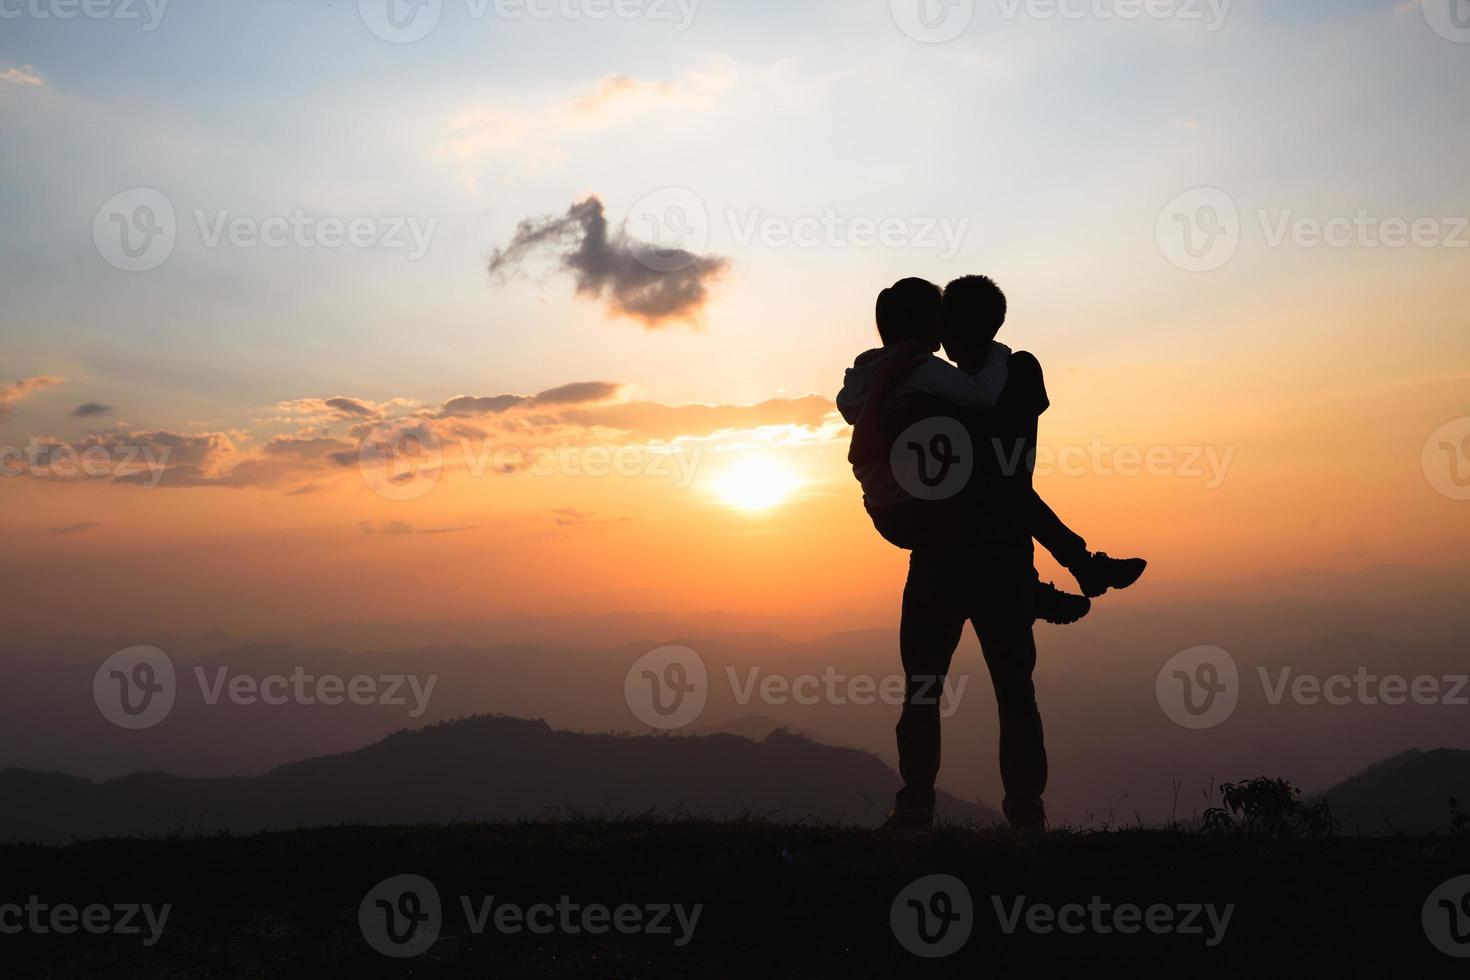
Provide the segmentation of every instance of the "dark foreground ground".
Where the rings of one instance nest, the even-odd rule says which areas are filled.
[[[528,825],[325,829],[249,837],[82,843],[66,847],[0,846],[0,932],[0,974],[8,976],[265,977],[273,976],[704,977],[1090,976],[1446,977],[1470,974],[1470,960],[1450,958],[1432,945],[1428,929],[1470,946],[1470,902],[1424,921],[1425,902],[1443,883],[1470,872],[1470,837],[1264,843],[1150,831],[1020,838],[1001,832],[948,831],[897,841],[866,831],[744,823],[585,821]],[[116,925],[134,903],[172,907],[155,946],[144,913],[132,917],[139,934],[50,931],[69,924],[65,907]],[[674,912],[659,916],[661,905],[703,906],[689,936]],[[1200,905],[1234,909],[1222,933]],[[438,896],[439,916],[421,881],[382,882],[400,875],[422,876]],[[969,900],[950,882],[911,884],[932,874],[958,878]],[[492,916],[479,933],[472,920],[493,895]],[[412,958],[390,959],[370,943],[403,954],[434,941]],[[1063,916],[1071,932],[1048,927],[1048,908]],[[529,933],[515,914],[522,911],[548,933]],[[945,958],[920,958],[903,941],[928,953],[957,949]],[[1019,900],[1024,911],[1014,931],[1005,930]],[[46,911],[10,910],[34,897]]]

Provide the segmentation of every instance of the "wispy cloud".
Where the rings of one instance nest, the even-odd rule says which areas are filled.
[[[25,88],[41,88],[47,85],[45,78],[30,65],[22,67],[12,67],[0,73],[0,84],[15,86]]]
[[[466,526],[439,528],[421,529],[401,520],[386,521],[380,525],[370,521],[364,521],[358,526],[364,535],[371,536],[379,533],[389,536],[430,535],[441,535],[476,530],[479,526]]]
[[[90,521],[86,521],[48,529],[49,534],[60,536],[67,536],[87,532],[101,527],[100,522]]]
[[[0,418],[6,417],[15,404],[38,391],[60,384],[64,379],[54,376],[36,376],[20,380],[6,387],[0,388]]]
[[[707,109],[732,82],[728,71],[689,72],[674,80],[641,80],[624,74],[600,79],[592,88],[554,93],[538,98],[519,98],[514,101],[481,100],[456,112],[447,121],[442,154],[465,165],[488,157],[518,155],[527,167],[539,169],[563,163],[568,156],[564,143],[581,135],[596,133],[642,118]]]

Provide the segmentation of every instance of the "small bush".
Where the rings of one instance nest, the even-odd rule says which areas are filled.
[[[1204,814],[1203,825],[1207,832],[1276,839],[1313,839],[1329,836],[1336,826],[1326,802],[1309,805],[1300,801],[1300,791],[1285,780],[1258,777],[1244,783],[1227,783],[1221,785],[1222,807],[1209,808]]]

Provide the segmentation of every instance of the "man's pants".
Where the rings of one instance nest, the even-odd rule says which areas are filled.
[[[898,794],[897,809],[933,810],[941,752],[939,696],[966,621],[974,626],[991,676],[1000,713],[1000,771],[1005,790],[1004,812],[1014,826],[1039,827],[1044,822],[1043,794],[1049,777],[1043,730],[1032,678],[1037,656],[1032,632],[1036,576],[1029,541],[981,554],[914,553],[904,594],[899,643],[908,687],[896,738],[904,787]]]

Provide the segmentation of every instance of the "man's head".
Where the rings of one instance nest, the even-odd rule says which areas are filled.
[[[876,307],[876,316],[878,331],[885,347],[905,341],[914,342],[929,350],[937,351],[940,347],[943,306],[943,295],[939,287],[925,280],[909,277],[880,292]]]
[[[1004,294],[991,278],[975,275],[961,278],[950,283],[943,294],[943,344],[950,358],[962,367],[982,361],[1005,320],[1007,313],[1007,301]]]

